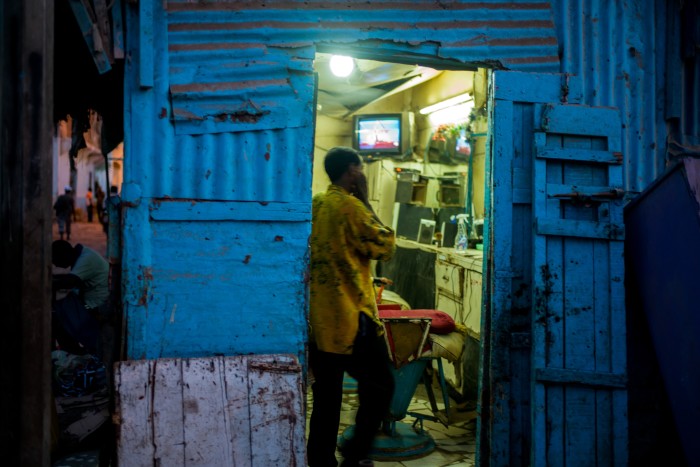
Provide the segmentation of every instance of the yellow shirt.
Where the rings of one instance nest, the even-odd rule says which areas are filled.
[[[365,313],[379,324],[374,288],[370,272],[370,259],[388,260],[395,250],[395,238],[393,230],[380,224],[363,203],[339,186],[330,184],[327,192],[315,195],[312,205],[312,221],[310,269],[310,308],[311,338],[321,351],[342,354],[351,354],[354,340],[358,330],[359,312]]]

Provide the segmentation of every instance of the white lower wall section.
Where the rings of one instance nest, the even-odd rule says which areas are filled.
[[[118,463],[123,466],[252,466],[257,467],[305,465],[305,408],[302,384],[302,369],[296,357],[288,355],[251,355],[243,356],[127,361],[118,363],[115,370],[116,400],[117,405],[115,419],[118,426]]]

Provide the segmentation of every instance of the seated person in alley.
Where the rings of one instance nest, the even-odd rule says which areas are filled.
[[[61,349],[71,353],[80,354],[87,352],[96,355],[100,355],[100,317],[105,314],[109,295],[108,283],[109,273],[109,264],[103,257],[93,250],[81,244],[72,245],[64,240],[55,240],[52,245],[52,263],[59,268],[71,269],[68,273],[53,275],[53,290],[71,290],[65,297],[54,302],[53,308],[52,325],[54,337]]]

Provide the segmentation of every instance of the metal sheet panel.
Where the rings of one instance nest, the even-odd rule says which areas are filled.
[[[121,191],[124,212],[123,245],[124,300],[127,334],[127,353],[130,358],[188,357],[220,354],[291,353],[303,360],[306,337],[306,266],[310,221],[313,99],[306,95],[309,124],[296,127],[207,134],[179,134],[171,117],[171,65],[168,54],[167,16],[160,2],[147,0],[127,5],[127,21],[133,25],[139,24],[149,29],[128,28],[131,58],[126,65],[126,99],[125,182]],[[313,75],[307,72],[298,86],[313,89]],[[153,50],[144,55],[139,41],[144,37]],[[231,58],[231,63],[246,63],[246,57]],[[256,101],[256,89],[246,89],[247,94]],[[189,66],[196,81],[196,64]],[[278,108],[285,108],[285,99],[281,99]]]
[[[167,115],[174,121],[177,133],[205,133],[298,127],[310,124],[313,89],[305,78],[309,75],[316,45],[323,44],[330,48],[348,46],[370,48],[374,54],[392,54],[392,42],[405,45],[398,55],[410,60],[411,54],[422,54],[442,59],[507,69],[556,71],[559,67],[557,44],[549,2],[499,1],[472,2],[460,1],[441,3],[438,8],[433,1],[398,2],[394,1],[348,2],[310,1],[222,1],[196,2],[172,0],[167,3],[168,49],[172,114]]]
[[[126,298],[132,307],[129,317],[129,354],[144,358],[200,356],[220,354],[303,352],[306,333],[305,306],[305,284],[306,254],[311,216],[308,203],[299,205],[297,210],[289,210],[289,203],[236,203],[181,201],[157,201],[148,207],[150,232],[150,256],[140,258],[137,282],[130,287]]]
[[[685,48],[696,49],[690,31],[684,32],[683,22],[698,28],[699,10],[688,1],[682,9],[677,2],[651,1],[612,2],[607,0],[559,0],[552,3],[561,57],[561,72],[580,76],[583,83],[583,104],[615,107],[620,109],[624,129],[622,152],[625,157],[625,188],[632,192],[640,192],[663,173],[669,157],[682,149],[674,147],[676,142],[686,145],[700,144],[700,71],[700,56],[696,53],[682,58],[681,51]]]
[[[197,359],[170,359],[118,362],[115,374],[118,435],[118,456],[122,465],[137,466],[169,465],[188,466],[202,466],[248,465],[257,467],[305,465],[304,443],[305,423],[301,367],[294,356],[284,355],[217,357]]]

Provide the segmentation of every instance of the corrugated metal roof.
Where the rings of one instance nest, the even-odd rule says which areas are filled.
[[[197,2],[173,0],[167,3],[168,40],[173,116],[177,133],[203,133],[303,126],[310,124],[312,113],[307,107],[312,100],[313,86],[308,86],[316,46],[322,44],[327,47],[364,45],[378,55],[386,52],[399,34],[405,56],[407,44],[413,52],[459,63],[520,70],[559,71],[558,46],[549,2],[499,1],[468,2],[400,1],[351,2],[347,1],[217,1]],[[255,99],[251,98],[250,89],[255,89]]]

